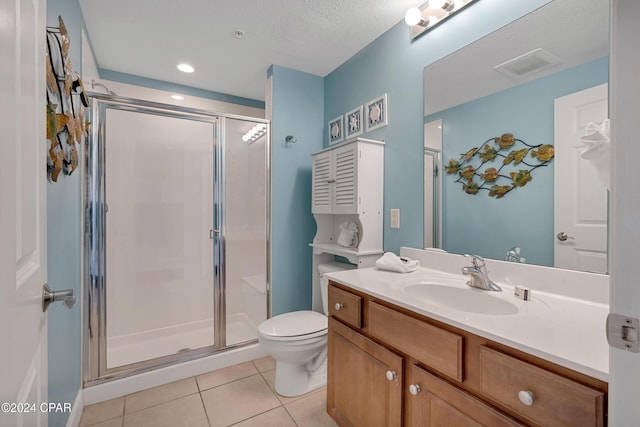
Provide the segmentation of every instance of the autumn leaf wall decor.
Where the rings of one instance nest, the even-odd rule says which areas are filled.
[[[532,180],[532,172],[536,169],[547,165],[554,158],[554,146],[547,144],[531,145],[515,137],[510,133],[506,133],[498,137],[490,138],[479,147],[475,147],[462,154],[458,160],[451,159],[445,167],[447,174],[459,176],[455,181],[462,183],[463,190],[468,194],[475,195],[481,190],[487,190],[490,197],[501,198],[506,194],[518,188],[523,187]],[[524,148],[515,147],[520,143]],[[528,154],[531,159],[526,159]]]
[[[77,145],[82,144],[87,135],[88,129],[88,124],[85,120],[85,107],[89,106],[80,75],[73,72],[69,54],[70,38],[62,18],[58,17],[59,27],[47,27],[46,90],[47,103],[46,110],[46,137],[49,143],[47,170],[49,180],[56,182],[61,172],[69,175],[78,168],[79,157]]]

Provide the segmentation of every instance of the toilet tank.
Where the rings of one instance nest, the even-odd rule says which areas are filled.
[[[351,264],[338,262],[330,262],[332,263],[319,264],[318,267],[319,280],[323,307],[323,312],[328,316],[328,278],[324,275],[327,273],[340,271],[354,269],[358,266],[356,266]]]

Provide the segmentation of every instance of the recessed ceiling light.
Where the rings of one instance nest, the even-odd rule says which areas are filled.
[[[171,98],[175,100],[184,100],[184,97],[182,95],[174,94],[175,95],[171,95]]]
[[[194,67],[190,65],[185,63],[182,63],[177,66],[177,68],[181,71],[187,73],[191,73],[195,71]]]

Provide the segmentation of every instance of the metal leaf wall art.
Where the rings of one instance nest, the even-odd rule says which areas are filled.
[[[61,171],[68,175],[77,169],[79,159],[78,150],[75,144],[82,144],[87,136],[88,124],[85,120],[85,107],[88,107],[88,102],[80,76],[72,71],[72,65],[69,56],[70,38],[62,19],[59,15],[59,27],[47,27],[46,94],[47,99],[46,114],[46,128],[49,144],[47,167],[49,181],[56,182]]]
[[[531,145],[520,139],[516,138],[510,133],[506,133],[498,137],[489,138],[479,147],[475,147],[462,154],[458,160],[451,159],[445,167],[447,174],[458,174],[456,181],[462,183],[463,189],[467,194],[475,195],[481,190],[487,190],[490,197],[501,198],[506,194],[518,188],[523,187],[532,180],[532,172],[537,168],[546,166],[554,158],[554,146],[547,144]],[[531,157],[525,162],[527,155]]]

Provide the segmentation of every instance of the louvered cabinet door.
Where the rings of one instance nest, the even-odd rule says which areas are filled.
[[[358,214],[357,174],[358,147],[355,143],[334,149],[333,160],[334,164],[333,169],[333,177],[335,181],[333,191],[333,213],[338,214]]]
[[[313,156],[312,171],[312,213],[317,214],[329,214],[333,213],[332,201],[333,189],[334,185],[332,175],[332,161],[333,153],[331,151],[323,153],[320,153]]]

